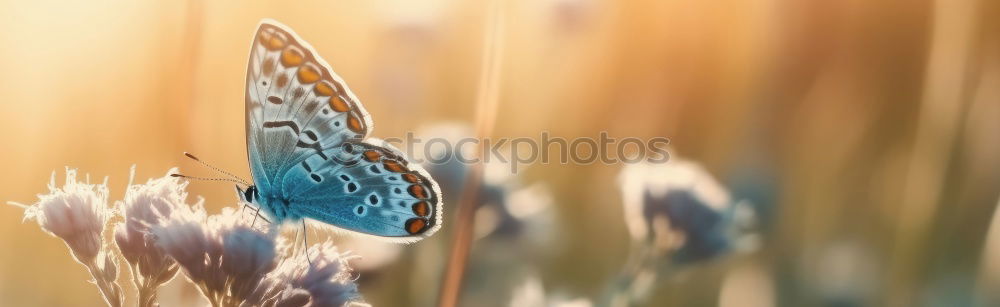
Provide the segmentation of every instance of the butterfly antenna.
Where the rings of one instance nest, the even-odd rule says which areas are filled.
[[[222,174],[226,175],[234,179],[240,181],[236,183],[241,183],[247,186],[251,185],[245,180],[226,171],[213,166],[201,160],[188,152],[184,152],[184,155],[193,160],[204,166]]]
[[[221,181],[232,182],[238,184],[242,184],[246,185],[246,183],[230,178],[217,178],[199,177],[191,176],[180,174],[170,174],[171,177],[176,177],[190,179],[194,180],[211,181]]]

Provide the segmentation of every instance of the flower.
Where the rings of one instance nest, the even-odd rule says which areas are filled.
[[[671,252],[675,261],[683,263],[700,261],[715,257],[730,249],[737,237],[733,232],[749,223],[747,208],[744,203],[733,204],[727,191],[698,164],[685,160],[675,159],[663,164],[644,163],[628,165],[621,173],[620,180],[623,194],[626,223],[634,241],[650,241],[655,249],[663,253]]]
[[[116,206],[124,217],[124,221],[117,224],[115,228],[115,241],[123,256],[129,264],[132,271],[133,281],[139,291],[139,306],[151,306],[156,300],[156,289],[174,277],[178,269],[176,262],[155,245],[150,234],[150,227],[179,208],[187,207],[184,200],[188,197],[185,188],[187,184],[177,178],[166,176],[161,178],[148,180],[146,184],[131,184],[135,169],[133,165],[131,172],[130,182],[123,201],[116,202]],[[176,168],[168,171],[168,174],[176,172]]]
[[[642,302],[649,294],[660,275],[676,272],[672,265],[686,264],[712,259],[731,250],[737,240],[742,240],[749,237],[742,237],[737,233],[752,222],[752,213],[745,202],[731,203],[729,193],[697,163],[675,158],[664,164],[641,163],[628,165],[623,170],[619,179],[623,195],[626,224],[633,239],[629,258],[618,278],[613,280],[603,301],[610,306],[627,306]]]
[[[77,182],[77,170],[67,168],[65,184],[61,187],[56,187],[54,171],[49,184],[49,193],[38,195],[39,201],[31,206],[12,202],[8,203],[25,208],[24,220],[34,219],[44,231],[63,240],[77,261],[87,267],[107,303],[111,306],[121,306],[124,298],[120,287],[116,282],[118,272],[117,263],[103,242],[104,227],[112,214],[107,206],[108,196],[107,179],[101,184],[89,184],[89,178],[84,182]]]
[[[202,204],[198,203],[190,207],[184,207],[174,211],[156,224],[150,225],[150,232],[157,248],[175,260],[185,271],[193,281],[204,280],[206,270],[206,255],[209,251],[210,239],[206,226],[208,218]]]
[[[222,251],[221,260],[223,273],[231,279],[230,295],[234,297],[245,298],[257,287],[266,274],[274,270],[278,263],[277,252],[277,244],[272,236],[252,228],[244,223],[239,223],[219,229],[219,236],[222,242]]]
[[[247,302],[251,305],[296,306],[307,306],[302,302],[307,302],[309,306],[343,306],[347,304],[363,304],[352,277],[352,271],[348,265],[348,261],[357,257],[346,253],[341,253],[330,241],[311,246],[305,255],[294,255],[287,258],[278,265],[260,284]]]
[[[194,206],[178,208],[158,224],[150,227],[156,244],[179,264],[190,281],[197,285],[202,294],[215,306],[337,306],[360,301],[347,261],[353,257],[338,251],[330,242],[313,245],[309,250],[309,261],[304,255],[288,252],[292,248],[282,240],[277,231],[266,231],[252,227],[251,219],[243,218],[234,208],[224,208],[221,214],[208,216],[200,203]]]
[[[98,185],[76,182],[76,170],[66,168],[66,182],[63,187],[59,188],[55,186],[55,173],[53,173],[48,186],[51,193],[38,195],[39,201],[31,207],[15,203],[11,203],[25,208],[25,220],[35,219],[44,231],[63,240],[71,250],[75,258],[82,263],[90,263],[94,261],[102,247],[101,238],[105,224],[110,216],[107,206],[108,191],[106,182]]]
[[[242,230],[233,229],[244,224],[232,208],[226,208],[221,215],[209,217],[201,203],[177,208],[150,228],[156,246],[177,262],[191,282],[195,284],[206,298],[215,306],[222,304],[231,305],[244,298],[231,295],[242,293],[246,290],[230,288],[236,284],[244,285],[252,282],[240,278],[247,277],[243,272],[233,272],[234,268],[248,269],[240,264],[256,264],[261,262],[233,258],[236,252],[257,252],[263,249],[242,247],[234,247],[232,235]],[[239,257],[255,258],[260,257],[274,257],[273,253],[239,255]],[[229,247],[238,248],[226,253],[225,248],[225,241],[230,241]],[[224,260],[232,262],[223,267],[223,255],[228,255]],[[252,273],[266,268],[248,268]]]
[[[331,242],[327,241],[309,248],[307,255],[311,261],[286,261],[288,265],[283,272],[289,283],[297,288],[307,290],[312,296],[312,304],[318,306],[339,306],[358,298],[357,289],[351,278],[351,271],[347,264],[348,260],[355,258],[349,254],[340,253]]]
[[[138,306],[158,306],[156,290],[183,269],[184,275],[197,287],[212,306],[329,306],[364,305],[347,262],[355,256],[341,252],[329,242],[313,245],[307,253],[294,255],[275,226],[264,230],[254,227],[252,220],[243,217],[234,208],[224,208],[221,214],[208,216],[201,201],[191,205],[185,204],[187,184],[176,177],[166,176],[133,185],[131,177],[124,199],[116,204],[125,220],[116,224],[113,240],[130,266],[138,294]],[[60,188],[55,187],[54,174],[49,185],[50,194],[39,195],[39,202],[31,206],[10,202],[25,209],[25,218],[37,221],[43,230],[65,241],[77,261],[85,265],[108,304],[113,307],[123,306],[124,298],[121,288],[116,282],[118,275],[118,262],[103,237],[104,226],[113,215],[107,206],[108,191],[106,182],[98,185],[76,182],[76,170],[67,169],[66,184]],[[167,174],[176,173],[172,168]]]

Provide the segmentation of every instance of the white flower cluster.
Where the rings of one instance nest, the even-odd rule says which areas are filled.
[[[87,267],[93,278],[92,282],[98,287],[109,306],[122,306],[124,298],[121,288],[116,281],[118,274],[117,262],[110,249],[103,241],[104,228],[112,214],[108,207],[108,191],[106,181],[101,184],[90,184],[88,179],[84,182],[78,182],[76,170],[67,169],[65,183],[62,187],[56,187],[54,171],[48,185],[49,194],[38,194],[38,202],[30,206],[12,202],[10,204],[25,208],[24,220],[35,220],[44,231],[63,240],[77,261]]]
[[[115,282],[117,275],[117,261],[103,234],[105,225],[118,213],[124,219],[115,225],[113,239],[125,261],[129,264],[138,293],[138,306],[157,306],[157,289],[182,271],[189,281],[195,284],[212,306],[339,306],[363,304],[347,262],[354,257],[338,251],[329,241],[309,247],[305,255],[293,253],[274,226],[262,231],[232,208],[225,208],[221,214],[208,216],[201,201],[192,205],[187,204],[186,182],[168,175],[176,172],[172,168],[166,177],[149,180],[144,184],[130,184],[123,200],[116,203],[117,211],[108,207],[108,191],[106,183],[97,185],[76,182],[76,172],[68,169],[66,185],[56,189],[53,178],[49,194],[39,195],[39,202],[30,206],[13,203],[25,208],[25,219],[35,219],[44,230],[65,241],[76,259],[88,267],[110,306],[122,306],[124,299],[120,286]]]

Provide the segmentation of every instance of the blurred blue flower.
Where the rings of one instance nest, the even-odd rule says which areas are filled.
[[[728,191],[697,163],[680,159],[673,155],[674,159],[662,164],[642,163],[627,165],[620,174],[619,181],[623,193],[625,220],[632,238],[629,257],[620,274],[610,285],[603,301],[610,306],[628,306],[640,303],[646,299],[661,275],[671,274],[684,265],[709,260],[736,249],[744,250],[756,247],[756,236],[746,231],[753,226],[753,211],[747,202],[732,202]]]
[[[683,245],[674,252],[673,257],[676,262],[689,262],[713,258],[727,250],[730,246],[729,239],[724,231],[724,213],[714,210],[698,200],[690,191],[670,191],[665,195],[658,197],[653,195],[647,191],[644,195],[643,219],[645,223],[652,225],[655,219],[664,216],[668,219],[670,230],[685,234]]]
[[[752,245],[753,238],[744,236],[743,231],[753,224],[753,212],[746,202],[733,203],[727,190],[699,165],[693,162],[677,159],[661,164],[644,163],[629,165],[624,169],[620,177],[625,205],[626,222],[634,241],[651,244],[659,253],[669,254],[676,263],[690,263],[709,259],[719,256],[738,244]]]

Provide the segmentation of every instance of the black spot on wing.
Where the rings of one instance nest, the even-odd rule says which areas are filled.
[[[269,122],[264,122],[263,127],[266,128],[274,128],[287,127],[293,130],[296,136],[300,133],[299,128],[295,122],[291,121],[267,121]]]
[[[316,141],[318,141],[318,138],[315,132],[308,130],[303,132],[308,138],[315,142]]]
[[[349,143],[344,143],[342,146],[342,150],[347,153],[352,154],[356,153],[354,151],[355,149],[353,144]]]
[[[325,160],[329,160],[329,158],[324,152],[323,154],[322,148],[318,142],[314,143],[307,143],[300,141],[299,140],[296,144],[297,147],[304,148],[313,149],[321,158]]]
[[[286,127],[292,130],[297,135],[301,134],[298,125],[292,121],[268,121],[263,124],[263,128],[275,128]],[[296,147],[312,149],[324,160],[329,160],[329,158],[323,151],[321,145],[317,142],[309,143],[298,141]],[[317,135],[312,131],[305,131],[306,136],[315,141],[318,139]]]

